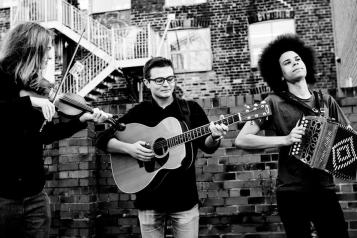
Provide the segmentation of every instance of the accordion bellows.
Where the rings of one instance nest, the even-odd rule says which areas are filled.
[[[302,118],[300,124],[304,126],[305,130],[305,133],[302,139],[301,143],[294,143],[290,151],[290,155],[309,165],[310,167],[324,170],[339,178],[347,180],[356,180],[357,162],[357,156],[356,152],[357,146],[357,133],[351,129],[332,120],[323,117],[307,116]]]

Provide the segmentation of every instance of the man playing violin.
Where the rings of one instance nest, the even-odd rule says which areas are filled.
[[[199,220],[198,197],[196,182],[195,167],[193,162],[188,168],[180,167],[176,169],[170,170],[160,184],[154,189],[144,189],[136,194],[135,206],[139,211],[139,216],[142,238],[157,237],[162,237],[165,232],[165,222],[166,218],[171,219],[174,237],[179,238],[191,238],[198,237]],[[196,128],[209,123],[208,119],[202,108],[195,102],[176,98],[173,92],[176,84],[176,80],[172,63],[170,60],[160,57],[156,57],[149,60],[144,67],[144,83],[151,93],[152,98],[151,101],[144,101],[133,108],[119,120],[124,123],[139,123],[151,127],[155,126],[162,121],[170,117],[176,118],[178,121],[186,123],[189,129]],[[97,143],[98,147],[112,153],[121,153],[128,154],[139,161],[150,161],[154,156],[153,150],[147,146],[146,141],[137,141],[134,143],[128,143],[118,140],[114,133],[107,129],[99,138]],[[195,159],[198,148],[207,153],[213,153],[219,147],[222,136],[226,134],[228,127],[223,124],[214,124],[212,121],[209,127],[211,132],[209,135],[201,137],[193,141],[192,157],[188,158],[187,149],[184,161],[187,159]],[[189,114],[185,113],[189,110]]]
[[[45,183],[45,178],[43,158],[43,145],[68,137],[87,126],[87,121],[102,122],[108,118],[107,114],[95,108],[93,113],[83,113],[80,117],[72,119],[67,122],[53,123],[52,119],[55,113],[55,106],[48,98],[38,97],[31,94],[20,97],[20,91],[31,90],[39,81],[50,57],[49,52],[52,46],[52,33],[36,23],[22,23],[11,29],[2,43],[0,54],[0,109],[2,113],[0,120],[3,142],[0,146],[1,155],[0,162],[0,237],[33,237],[40,238],[49,236],[50,222],[50,213],[49,198],[43,190]],[[49,121],[41,130],[44,120]]]

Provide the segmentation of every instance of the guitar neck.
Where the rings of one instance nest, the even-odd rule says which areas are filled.
[[[167,139],[167,141],[169,148],[175,147],[175,146],[192,141],[198,138],[202,137],[211,133],[211,131],[209,128],[209,124],[207,124],[200,127],[187,131],[182,134],[172,137]],[[237,113],[224,118],[225,119],[218,120],[214,122],[220,124],[224,124],[227,126],[242,121],[241,118],[241,113]]]

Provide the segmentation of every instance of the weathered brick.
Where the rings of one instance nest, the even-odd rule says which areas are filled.
[[[226,198],[226,205],[244,205],[248,204],[248,198],[246,197],[229,197],[231,198]]]

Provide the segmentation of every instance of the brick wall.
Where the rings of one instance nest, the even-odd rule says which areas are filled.
[[[93,139],[95,136],[93,124],[88,127],[88,128],[77,133],[68,139],[62,140],[47,147],[47,149],[44,154],[45,164],[47,171],[47,181],[45,190],[48,194],[51,201],[52,219],[52,227],[50,237],[92,237],[96,232],[96,221],[99,202],[98,196],[97,169],[96,151],[93,145]]]
[[[296,31],[298,35],[316,50],[317,60],[317,87],[333,89],[336,87],[336,75],[330,3],[329,1],[304,1],[304,3],[289,0],[285,1],[272,0],[268,1],[251,0],[241,1],[230,1],[216,0],[197,5],[174,7],[164,7],[164,0],[154,0],[148,1],[132,0],[131,24],[141,26],[149,23],[155,30],[163,32],[165,26],[167,13],[175,14],[176,21],[183,21],[187,20],[205,22],[205,27],[209,27],[211,32],[211,43],[213,58],[213,66],[212,71],[205,72],[183,73],[178,74],[179,80],[178,85],[184,93],[184,97],[195,99],[205,97],[226,96],[244,94],[251,94],[255,89],[264,84],[261,79],[257,70],[250,67],[250,57],[248,41],[248,25],[252,22],[285,18],[294,18],[296,23]]]
[[[216,0],[197,5],[174,7],[164,7],[164,0],[152,0],[148,1],[132,0],[132,9],[123,11],[116,11],[92,15],[106,25],[112,27],[119,27],[128,23],[132,25],[143,26],[149,23],[157,31],[164,32],[167,13],[175,14],[177,22],[184,21],[196,22],[189,27],[209,27],[211,32],[211,43],[213,58],[213,67],[211,71],[203,72],[178,73],[179,81],[178,85],[186,98],[198,99],[204,97],[226,96],[244,94],[251,94],[257,87],[264,85],[257,70],[250,67],[250,58],[248,42],[248,26],[251,22],[285,18],[294,18],[296,22],[296,31],[298,35],[316,50],[317,60],[317,87],[336,89],[336,74],[335,57],[333,45],[333,36],[330,0],[318,1],[309,0],[302,3],[290,0],[276,0],[262,1],[258,0],[230,1]],[[9,27],[10,10],[6,8],[0,10],[0,37]]]
[[[53,222],[52,227],[52,237],[140,237],[140,231],[137,216],[137,212],[134,208],[135,195],[120,192],[116,186],[112,176],[110,159],[109,155],[98,150],[93,145],[96,131],[102,131],[104,126],[100,125],[95,128],[91,125],[88,129],[77,133],[74,137],[59,142],[48,148],[45,157],[46,165],[49,171],[46,189],[50,196],[52,203]],[[222,142],[221,146],[214,154],[210,155],[199,152],[196,163],[197,183],[200,200],[202,204],[200,208],[200,237],[285,237],[284,230],[276,209],[275,186],[278,155],[276,149],[246,151],[235,148],[233,144],[235,138],[241,125],[230,126],[230,131]],[[261,95],[247,95],[195,100],[204,108],[210,120],[216,120],[220,114],[230,114],[240,112],[245,104],[251,104],[262,99]],[[357,237],[357,215],[356,211],[357,189],[357,183],[353,183],[337,180],[336,188],[348,225],[351,237]],[[339,100],[343,110],[351,121],[355,129],[357,128],[357,98],[344,98]],[[103,106],[105,111],[121,115],[131,108],[133,104],[113,105]]]
[[[357,54],[357,50],[355,42],[348,40],[351,39],[355,39],[357,36],[357,31],[355,27],[355,23],[357,20],[357,15],[353,13],[357,12],[357,2],[349,0],[338,1],[336,0],[332,0],[331,3],[332,12],[335,17],[333,18],[334,32],[335,50],[337,62],[337,67],[336,69],[339,80],[339,85],[342,89],[341,91],[346,95],[356,95],[357,81],[356,82],[357,72],[357,62],[354,60],[349,60],[356,58]]]
[[[226,96],[244,94],[250,94],[264,84],[256,68],[250,68],[250,56],[248,40],[248,29],[249,23],[268,20],[291,18],[295,19],[297,34],[316,50],[318,75],[316,87],[334,89],[336,88],[336,74],[331,9],[329,0],[321,1],[315,1],[311,0],[300,2],[289,0],[280,1],[276,0],[262,1],[257,0],[231,1],[216,0],[197,5],[172,7],[164,7],[165,0],[152,0],[148,1],[132,0],[131,10],[110,12],[92,15],[107,26],[121,25],[125,22],[137,26],[144,26],[149,24],[157,31],[163,33],[166,23],[167,14],[175,14],[175,21],[170,26],[184,29],[206,27],[210,27],[213,59],[212,71],[202,72],[187,72],[178,74],[179,80],[178,86],[183,90],[185,98],[196,99],[206,97]],[[185,28],[185,22],[194,22]]]
[[[1,9],[0,10],[0,44],[5,34],[8,30],[10,27],[10,8],[3,8]]]

